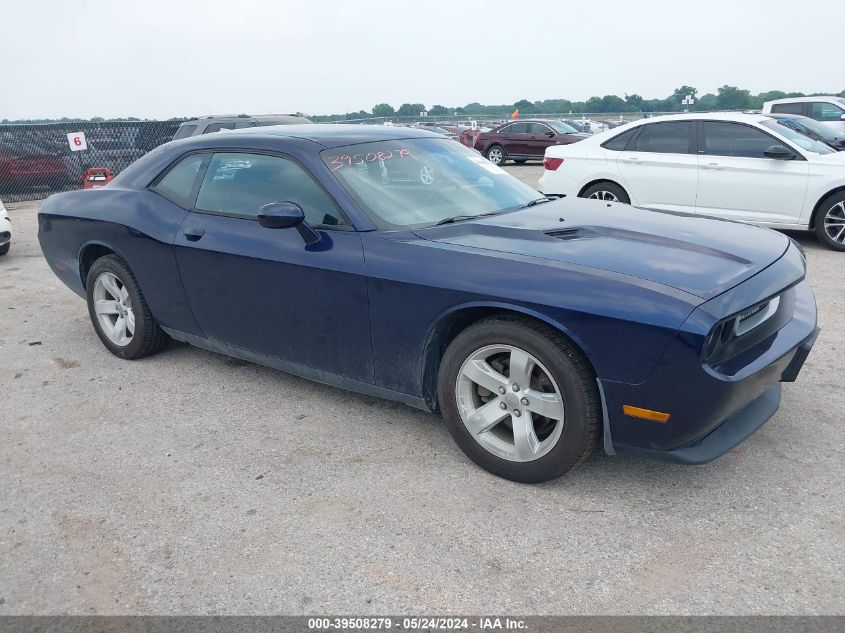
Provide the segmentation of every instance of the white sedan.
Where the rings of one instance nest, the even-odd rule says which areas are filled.
[[[538,187],[545,194],[576,196],[628,203],[650,209],[711,216],[763,225],[779,229],[814,230],[825,246],[845,252],[845,152],[836,152],[825,144],[808,137],[768,116],[732,113],[670,115],[645,119],[584,139],[576,144],[551,146],[545,151],[544,172]]]
[[[12,233],[12,227],[10,219],[1,199],[0,201],[0,255],[4,255],[9,252]]]

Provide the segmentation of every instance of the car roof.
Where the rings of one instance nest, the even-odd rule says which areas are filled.
[[[236,135],[247,137],[261,136],[267,138],[287,137],[308,140],[329,148],[360,143],[380,141],[389,141],[412,138],[433,138],[442,139],[443,135],[420,128],[359,124],[302,124],[300,125],[284,125],[256,127],[220,132],[228,137]],[[210,146],[215,144],[214,135],[204,135],[204,139]]]
[[[841,103],[845,102],[845,98],[835,95],[814,95],[816,96],[795,97],[778,99],[765,102],[763,107],[773,104],[791,103],[814,102],[834,102]]]
[[[743,112],[697,112],[693,113],[682,113],[670,115],[661,115],[637,120],[633,123],[641,124],[670,121],[701,120],[730,121],[744,123],[760,123],[769,118],[767,114],[754,114]],[[618,126],[614,131],[621,130]]]
[[[270,114],[262,115],[230,114],[224,115],[214,115],[202,117],[193,117],[182,122],[181,125],[195,124],[199,122],[209,123],[218,122],[224,122],[249,120],[260,121],[280,121],[291,120],[304,122],[309,120],[305,117],[293,114]]]

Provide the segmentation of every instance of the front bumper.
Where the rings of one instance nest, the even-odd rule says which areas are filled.
[[[658,450],[622,445],[616,445],[615,450],[620,453],[689,465],[706,463],[719,457],[736,447],[765,424],[777,411],[780,405],[782,388],[779,382],[771,385],[763,393],[726,419],[707,435],[685,446],[672,450]],[[808,339],[798,347],[781,375],[781,382],[793,382],[800,371],[818,335],[818,328]]]
[[[606,451],[634,454],[683,463],[703,463],[724,454],[762,426],[777,410],[780,399],[780,383],[795,381],[818,335],[815,299],[808,283],[803,279],[804,265],[797,250],[790,249],[786,258],[755,277],[699,307],[688,319],[644,383],[634,385],[602,380],[601,386],[607,412],[605,445]],[[783,304],[791,306],[791,314],[782,326],[756,341],[752,346],[714,368],[702,360],[702,343],[715,322],[741,310],[761,299],[775,295],[784,296]],[[622,413],[625,405],[669,413],[668,422],[658,422],[629,416]]]

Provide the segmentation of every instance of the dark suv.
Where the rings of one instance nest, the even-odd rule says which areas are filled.
[[[571,126],[560,121],[536,120],[524,120],[505,123],[488,132],[481,132],[475,141],[474,148],[479,151],[492,162],[500,166],[510,159],[519,164],[524,163],[528,160],[543,160],[546,148],[553,145],[571,144],[589,136],[589,134],[579,132]]]
[[[203,118],[192,118],[182,123],[174,136],[173,140],[220,131],[222,129],[238,129],[259,126],[264,126],[312,123],[308,118],[295,115],[263,115],[253,116],[242,114],[238,115],[210,116]]]

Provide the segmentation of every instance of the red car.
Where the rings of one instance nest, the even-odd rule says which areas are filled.
[[[589,136],[560,121],[536,120],[520,120],[505,123],[488,132],[479,133],[475,141],[474,148],[479,151],[492,162],[497,165],[502,165],[509,159],[520,165],[528,160],[543,160],[546,148],[553,145],[571,144]]]
[[[67,167],[60,157],[43,153],[20,154],[13,148],[0,145],[0,191],[16,193],[22,189],[38,185],[45,185],[54,186],[67,184],[69,179]]]

